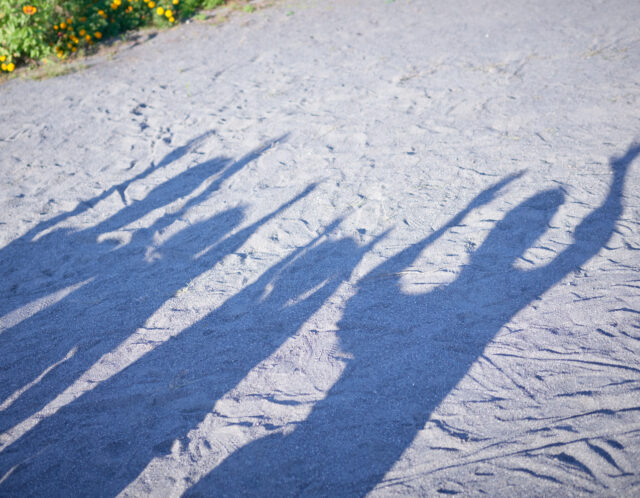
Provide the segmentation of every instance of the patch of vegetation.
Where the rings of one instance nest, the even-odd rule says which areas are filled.
[[[215,8],[227,4],[229,0],[16,0],[0,0],[0,73],[12,73],[17,66],[45,60],[47,56],[52,55],[63,61],[77,53],[82,53],[91,49],[93,45],[110,38],[121,36],[124,32],[144,26],[167,27],[183,19],[193,16],[198,10]],[[245,7],[246,12],[253,12],[253,7]]]

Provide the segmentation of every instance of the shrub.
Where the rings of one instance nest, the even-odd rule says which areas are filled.
[[[62,59],[103,39],[143,25],[153,24],[159,26],[173,24],[179,19],[190,15],[199,8],[210,8],[224,4],[226,0],[73,0],[69,1],[53,0],[0,0],[0,69],[5,72],[13,71],[16,65],[40,59],[52,52]]]

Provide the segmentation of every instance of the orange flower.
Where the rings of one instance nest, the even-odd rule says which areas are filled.
[[[97,39],[101,39],[102,37],[102,33],[98,31],[94,33],[94,37]]]
[[[37,11],[37,8],[34,6],[29,5],[25,5],[22,9],[24,14],[30,15],[34,15]]]

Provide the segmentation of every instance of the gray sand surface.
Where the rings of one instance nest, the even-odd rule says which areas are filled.
[[[639,496],[640,485],[640,1],[552,1],[286,0],[252,13],[237,12],[226,22],[190,22],[114,52],[89,58],[87,70],[44,81],[13,80],[0,86],[0,496],[229,496],[350,495]]]

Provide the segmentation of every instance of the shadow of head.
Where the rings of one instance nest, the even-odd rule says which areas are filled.
[[[551,189],[539,193],[531,197],[507,213],[505,217],[497,223],[485,241],[472,257],[472,262],[478,264],[489,264],[493,266],[510,266],[545,233],[550,226],[550,221],[564,202],[564,193],[559,189]]]
[[[309,299],[313,296],[324,296],[329,289],[334,289],[340,282],[348,279],[351,272],[363,255],[363,251],[353,239],[347,238],[338,240],[326,240],[304,251],[285,266],[267,286],[267,292],[263,298],[271,302],[279,303],[283,307],[287,307]]]
[[[388,231],[380,235],[366,245],[361,246],[351,237],[337,239],[325,238],[342,223],[343,218],[338,218],[325,228],[321,234],[306,246],[295,251],[281,263],[269,278],[264,287],[261,302],[280,303],[275,306],[287,307],[304,301],[311,302],[311,298],[315,296],[320,299],[326,299],[329,293],[333,292],[340,283],[349,279],[353,271],[365,254],[369,252],[376,244],[387,236]],[[311,185],[305,192],[313,189],[316,185]]]

